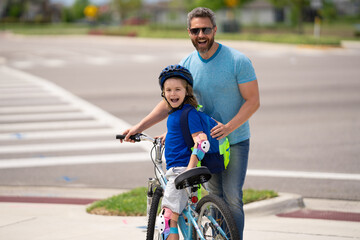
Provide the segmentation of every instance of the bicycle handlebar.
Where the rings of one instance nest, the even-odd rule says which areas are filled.
[[[130,140],[132,140],[136,142],[145,141],[153,142],[155,144],[157,141],[157,139],[155,139],[146,135],[141,133],[137,133],[137,134],[130,136]],[[116,139],[123,139],[127,136],[125,135],[116,135]],[[159,139],[160,141],[162,140],[160,139]]]
[[[139,133],[131,136],[130,135],[130,139],[136,141],[134,142],[139,142],[141,141],[140,137],[143,135]],[[125,135],[116,135],[116,139],[121,139],[121,140],[125,138],[127,136]]]

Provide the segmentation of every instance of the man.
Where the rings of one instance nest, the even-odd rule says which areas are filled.
[[[243,234],[244,224],[244,215],[242,198],[243,194],[242,190],[247,169],[250,133],[248,120],[260,105],[258,85],[254,69],[249,59],[243,54],[238,51],[218,43],[214,39],[217,29],[214,13],[210,9],[204,8],[197,8],[188,13],[188,32],[191,40],[196,50],[179,63],[189,69],[194,79],[194,92],[199,103],[204,106],[203,111],[220,123],[210,131],[213,138],[221,139],[228,136],[230,143],[230,162],[226,170],[218,174],[214,174],[209,183],[209,188],[211,192],[223,198],[230,208],[237,224],[241,238]],[[167,117],[169,111],[166,102],[162,101],[154,108],[152,112],[136,125],[124,132],[127,136],[124,141],[130,141],[129,136],[143,131]]]

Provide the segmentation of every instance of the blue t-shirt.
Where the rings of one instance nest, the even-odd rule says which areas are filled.
[[[184,139],[181,131],[180,122],[180,117],[183,110],[187,104],[183,108],[172,113],[168,116],[167,123],[167,132],[165,146],[166,169],[173,167],[187,167],[191,156],[191,152],[187,146]],[[193,109],[189,111],[188,119],[189,127],[191,134],[201,131],[204,131],[201,122],[199,115],[197,113],[196,109],[192,107]]]
[[[189,70],[193,76],[194,80],[194,92],[199,104],[203,105],[203,111],[207,114],[223,124],[228,123],[238,112],[245,101],[241,95],[239,89],[238,84],[249,82],[257,79],[254,69],[250,60],[245,55],[238,51],[229,47],[220,44],[214,55],[209,59],[203,59],[197,51],[195,51],[181,61],[180,64]],[[248,120],[242,125],[231,133],[228,137],[230,144],[235,144],[250,138],[250,132]]]

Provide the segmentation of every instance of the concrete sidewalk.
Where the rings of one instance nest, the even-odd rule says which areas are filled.
[[[82,240],[119,239],[145,239],[146,217],[125,217],[92,215],[85,212],[86,205],[7,202],[0,202],[0,239],[7,240]],[[360,216],[360,202],[341,201],[318,199],[302,199],[301,196],[290,194],[281,194],[278,198],[245,205],[246,218],[244,240],[291,240],[321,240],[360,239],[360,225],[358,221],[342,221],[318,219],[280,217],[275,214],[282,212],[291,212],[301,209],[301,205],[305,204],[305,209],[333,211],[342,212],[342,216],[346,216],[346,213],[358,213],[356,217]],[[16,196],[24,198],[36,196],[58,198],[58,197],[92,199],[102,199],[119,193],[122,191],[110,189],[75,189],[53,188],[20,188],[0,187],[0,196]]]

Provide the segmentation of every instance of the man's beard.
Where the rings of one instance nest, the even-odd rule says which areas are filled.
[[[199,39],[192,39],[192,42],[197,51],[201,54],[204,54],[208,52],[211,48],[214,43],[214,38],[212,37],[213,38],[208,38],[208,41],[205,47],[199,47],[198,40]]]

